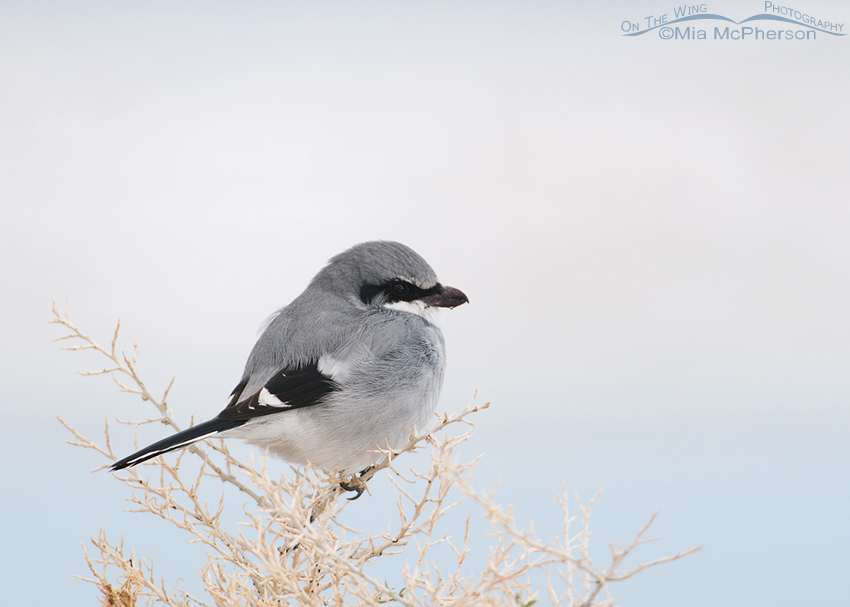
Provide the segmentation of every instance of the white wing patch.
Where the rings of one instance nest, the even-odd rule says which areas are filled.
[[[268,406],[284,408],[288,408],[290,406],[285,402],[281,401],[279,398],[272,394],[264,387],[261,390],[258,397],[259,405],[264,406]]]

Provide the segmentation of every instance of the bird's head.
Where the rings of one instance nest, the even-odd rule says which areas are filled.
[[[467,296],[459,289],[442,285],[430,265],[418,254],[410,248],[400,243],[387,241],[372,241],[359,244],[332,258],[327,265],[314,279],[314,284],[361,306],[379,306],[396,309],[423,315],[428,308],[453,308],[468,302]]]

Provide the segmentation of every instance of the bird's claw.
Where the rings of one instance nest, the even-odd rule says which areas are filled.
[[[349,502],[358,499],[365,492],[366,486],[359,478],[353,477],[353,482],[350,483],[343,481],[339,483],[340,488],[347,492],[356,492],[355,496],[347,498]]]
[[[366,491],[366,482],[372,477],[375,466],[370,466],[363,470],[356,476],[352,476],[349,481],[342,481],[338,484],[344,491],[349,492],[353,491],[357,493],[356,495],[348,499],[349,502],[357,499]]]

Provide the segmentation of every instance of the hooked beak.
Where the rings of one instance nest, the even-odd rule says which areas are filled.
[[[452,287],[439,285],[441,290],[420,300],[425,303],[427,307],[441,307],[454,308],[470,301],[468,297],[460,290]]]

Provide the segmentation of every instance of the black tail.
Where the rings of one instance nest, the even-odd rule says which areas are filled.
[[[218,433],[244,424],[248,420],[224,420],[215,418],[211,420],[189,428],[165,439],[159,441],[117,462],[111,466],[111,470],[115,471],[134,466],[140,463],[165,453],[182,448],[190,444]]]

